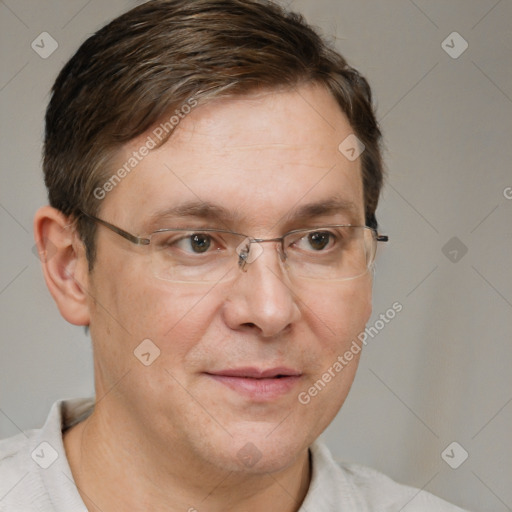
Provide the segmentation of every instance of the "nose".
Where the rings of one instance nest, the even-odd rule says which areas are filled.
[[[300,310],[292,286],[283,266],[275,243],[261,244],[261,252],[256,259],[245,265],[243,271],[236,269],[237,275],[229,291],[223,307],[223,316],[226,323],[232,330],[257,330],[261,336],[268,338],[278,335],[291,327],[300,317]]]

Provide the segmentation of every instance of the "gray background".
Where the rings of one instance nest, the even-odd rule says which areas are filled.
[[[390,173],[378,212],[381,230],[392,238],[390,245],[381,252],[376,273],[373,322],[397,300],[404,308],[366,347],[358,375],[346,405],[323,436],[337,458],[373,466],[400,481],[423,488],[474,511],[512,511],[512,383],[511,360],[512,274],[510,270],[512,233],[512,179],[512,4],[510,0],[414,0],[371,1],[297,0],[286,4],[304,13],[369,80],[373,88],[386,144],[385,160]],[[21,429],[40,427],[55,399],[93,394],[90,341],[81,329],[63,322],[44,284],[38,260],[33,251],[32,218],[36,209],[46,201],[40,166],[43,117],[51,85],[59,69],[86,37],[116,15],[140,2],[87,0],[0,0],[1,77],[0,82],[1,134],[0,222],[2,238],[0,288],[2,339],[0,346],[0,438],[15,434]],[[31,42],[45,30],[58,42],[58,49],[44,60],[31,47]],[[458,469],[451,469],[440,454],[454,440],[470,455]],[[450,57],[441,44],[455,30],[470,46],[457,58]],[[462,48],[460,40],[447,39],[454,53]],[[463,452],[457,447],[449,454],[456,463]]]

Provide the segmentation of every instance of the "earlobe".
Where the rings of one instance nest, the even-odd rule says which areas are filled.
[[[88,303],[88,266],[83,245],[71,223],[71,219],[58,210],[49,206],[41,207],[36,213],[34,220],[34,234],[46,284],[57,305],[62,316],[69,322],[75,325],[89,325],[90,319]]]

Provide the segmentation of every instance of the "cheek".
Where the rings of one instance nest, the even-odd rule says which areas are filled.
[[[310,290],[308,295],[303,295],[304,310],[309,325],[316,335],[319,349],[324,353],[324,357],[338,353],[351,343],[364,329],[372,311],[372,284],[370,274],[357,279],[334,284],[322,285],[318,294],[312,294]]]
[[[216,309],[213,301],[207,299],[208,290],[194,286],[155,281],[144,286],[132,289],[132,298],[128,303],[123,296],[119,297],[119,305],[122,310],[121,314],[130,325],[130,331],[139,339],[151,338],[160,348],[163,356],[170,352],[169,359],[179,359],[195,345],[199,342],[210,324]]]
[[[145,339],[153,340],[164,356],[172,346],[173,356],[179,358],[181,352],[186,352],[188,346],[199,340],[211,319],[212,311],[215,307],[210,300],[204,300],[209,294],[209,287],[166,282],[153,277],[146,267],[143,254],[131,255],[131,259],[102,254],[97,260],[91,281],[91,334],[97,342],[99,351],[106,344],[105,356],[123,360],[133,357],[133,350]]]
[[[365,276],[355,280],[337,284],[331,287],[322,287],[322,294],[306,303],[309,308],[307,319],[309,330],[313,332],[312,341],[307,345],[308,359],[311,365],[308,379],[304,385],[298,398],[303,416],[307,414],[314,418],[313,425],[308,433],[312,439],[323,431],[336,415],[346,398],[355,376],[361,351],[357,337],[364,329],[372,311],[371,302],[372,292],[371,278]]]

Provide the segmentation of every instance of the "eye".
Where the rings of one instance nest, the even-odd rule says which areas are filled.
[[[327,248],[330,248],[335,242],[335,236],[332,232],[326,231],[317,231],[308,233],[304,236],[293,243],[297,248],[308,251],[322,251]]]
[[[207,252],[210,248],[212,244],[212,237],[206,234],[202,233],[193,233],[175,242],[176,246],[181,249],[188,252],[192,252],[200,254]]]
[[[161,250],[170,255],[178,256],[178,253],[192,255],[211,254],[219,250],[222,243],[214,233],[211,234],[203,232],[199,232],[187,231],[179,233],[170,233],[166,231],[154,234],[154,246],[157,250]]]
[[[234,244],[238,239],[234,240],[230,239],[229,232],[221,232],[208,229],[201,231],[197,231],[185,229],[164,229],[153,233],[152,243],[154,250],[158,252],[163,256],[180,259],[187,258],[197,260],[196,263],[200,261],[210,261],[210,256],[215,258],[229,255],[232,251]]]
[[[307,236],[309,244],[313,249],[317,250],[321,250],[325,248],[329,244],[330,238],[330,234],[325,232],[314,232],[316,233],[311,233]]]

